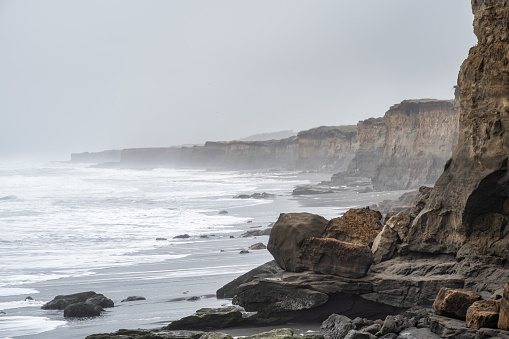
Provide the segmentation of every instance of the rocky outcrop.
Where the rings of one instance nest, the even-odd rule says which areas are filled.
[[[270,236],[268,243],[267,248],[274,258],[280,267],[287,271],[296,272],[305,270],[300,261],[300,249],[305,239],[312,237],[320,237],[329,221],[318,215],[307,213],[282,213],[273,227]]]
[[[360,278],[365,276],[373,261],[373,257],[370,248],[365,245],[359,245],[328,238],[316,238],[310,237],[302,243],[300,260],[302,266],[309,270],[319,273],[336,275],[347,278]]]
[[[502,297],[500,301],[500,313],[499,315],[498,326],[500,329],[509,330],[509,282],[505,284]]]
[[[353,209],[348,210],[342,217],[331,219],[328,224],[321,237],[324,238],[333,238],[340,241],[370,246],[377,235],[382,230],[382,226],[381,222],[382,216],[380,212],[372,210],[368,207],[365,208]]]
[[[406,100],[392,107],[384,114],[386,130],[383,154],[377,165],[372,181],[374,190],[387,190],[410,189],[428,184],[432,186],[442,172],[445,164],[452,154],[457,138],[457,116],[453,101],[425,100]]]
[[[509,147],[509,60],[507,56],[509,52],[509,18],[507,14],[509,3],[505,1],[475,0],[472,4],[474,16],[474,31],[478,39],[478,44],[471,51],[461,67],[458,78],[460,111],[458,144],[443,173],[437,181],[426,206],[413,222],[406,240],[408,250],[433,253],[447,253],[456,254],[460,257],[471,255],[491,255],[505,257],[509,256],[509,180],[508,169]]]
[[[84,292],[68,295],[59,295],[49,302],[40,307],[45,310],[64,310],[64,317],[76,317],[78,318],[99,316],[103,310],[103,308],[109,308],[114,307],[114,302],[110,299],[101,294],[100,295],[92,291],[88,292]]]

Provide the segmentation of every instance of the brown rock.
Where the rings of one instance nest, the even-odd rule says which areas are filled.
[[[474,302],[468,309],[466,316],[466,323],[469,328],[478,329],[482,327],[489,328],[497,328],[497,324],[499,319],[499,315],[500,301],[492,300],[482,300]]]
[[[331,219],[322,235],[323,238],[333,238],[337,240],[357,244],[370,246],[377,235],[382,230],[382,226],[381,222],[382,216],[380,212],[372,210],[368,207],[364,208],[356,209],[349,209],[342,217]]]
[[[318,273],[336,275],[347,278],[360,278],[366,275],[373,261],[373,257],[370,248],[364,245],[360,245],[344,242],[329,238],[310,238],[305,240],[301,248],[301,264],[308,269]]]
[[[287,271],[296,272],[305,270],[300,263],[300,247],[305,239],[311,237],[320,237],[328,223],[326,219],[318,215],[307,213],[282,213],[273,227],[268,241],[267,248],[274,258],[280,267]]]
[[[464,320],[465,320],[468,308],[476,301],[482,300],[482,297],[478,294],[474,292],[462,289],[451,289],[444,287],[440,289],[440,290],[432,306],[434,311],[438,315]]]
[[[505,330],[509,330],[509,281],[505,286],[502,298],[500,302],[500,311],[498,323],[498,328]]]

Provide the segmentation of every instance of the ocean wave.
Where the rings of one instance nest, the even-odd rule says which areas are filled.
[[[40,293],[38,290],[30,288],[18,288],[4,287],[0,287],[0,296],[6,296],[23,295],[27,295]]]
[[[66,321],[51,320],[45,317],[23,316],[2,316],[0,319],[0,338],[10,338],[27,335],[33,335],[44,332],[53,330],[58,327],[66,324]]]

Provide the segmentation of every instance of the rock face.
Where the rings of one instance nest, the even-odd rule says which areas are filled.
[[[457,140],[457,114],[455,110],[453,101],[425,100],[406,100],[392,107],[384,114],[386,130],[383,153],[372,178],[374,190],[387,190],[410,189],[428,184],[433,185],[442,172],[445,164],[451,155]]]
[[[267,248],[281,268],[287,271],[296,272],[302,271],[306,268],[300,264],[300,248],[305,239],[312,237],[320,237],[329,221],[320,216],[308,213],[282,213],[273,227],[270,236],[268,243]]]
[[[471,291],[460,289],[451,289],[443,287],[440,290],[433,304],[433,309],[437,315],[445,316],[458,319],[465,319],[467,314],[468,309],[473,303],[483,299],[480,295]]]
[[[301,265],[307,269],[319,273],[336,275],[347,278],[360,278],[365,276],[373,261],[373,257],[370,248],[365,245],[358,245],[329,238],[314,238],[313,237],[305,240],[301,248]]]
[[[413,223],[406,240],[409,250],[434,253],[458,253],[458,256],[475,255],[491,255],[509,257],[509,179],[508,170],[509,148],[509,60],[507,56],[509,51],[509,19],[506,14],[509,8],[508,1],[474,0],[472,4],[474,16],[474,31],[478,39],[478,44],[471,51],[461,67],[458,78],[460,111],[458,144],[443,173],[437,181],[426,206]]]
[[[372,210],[367,207],[366,208],[354,209],[349,209],[342,217],[331,219],[322,235],[322,238],[333,238],[337,240],[350,243],[370,246],[377,235],[382,230],[382,226],[381,222],[382,216],[380,212]]]

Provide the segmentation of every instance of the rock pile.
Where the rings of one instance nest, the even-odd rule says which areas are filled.
[[[92,317],[99,316],[103,310],[103,308],[109,308],[114,307],[114,302],[110,299],[101,294],[97,294],[96,292],[91,291],[89,292],[84,292],[68,295],[58,295],[51,301],[43,305],[41,308],[45,310],[64,310],[64,317],[77,318]]]

